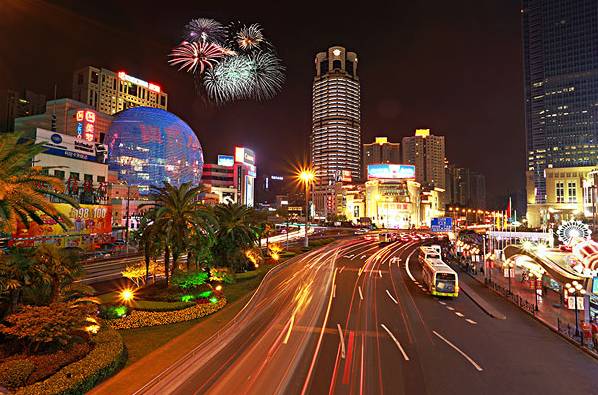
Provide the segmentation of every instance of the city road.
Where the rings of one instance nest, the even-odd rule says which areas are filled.
[[[430,295],[423,284],[416,251],[419,243],[394,243],[384,246],[362,237],[338,242],[290,260],[271,271],[242,312],[216,335],[201,345],[137,392],[151,394],[420,394],[446,393],[483,394],[598,394],[598,362],[579,350],[506,301],[489,293],[484,295],[487,301],[507,315],[505,320],[495,319],[486,314],[463,293],[456,299],[439,299]]]

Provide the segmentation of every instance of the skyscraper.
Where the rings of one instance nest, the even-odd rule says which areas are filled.
[[[167,110],[168,95],[164,92],[158,84],[145,81],[127,74],[123,71],[115,72],[102,68],[88,66],[75,72],[73,76],[73,98],[89,105],[98,111],[110,115],[132,107],[143,106]]]
[[[4,90],[0,92],[0,132],[7,132],[14,131],[14,122],[16,118],[39,114],[45,112],[46,98],[44,95],[38,94],[28,90],[26,90],[19,92],[12,90]]]
[[[384,137],[376,137],[374,142],[367,144],[363,144],[363,171],[366,173],[368,164],[375,164],[382,163],[397,164],[401,164],[401,157],[400,144],[396,143],[388,142],[388,138]],[[367,178],[367,174],[364,173],[364,178]]]
[[[527,149],[528,205],[540,205],[547,202],[545,168],[592,166],[598,164],[598,106],[598,2],[594,0],[565,1],[561,0],[524,0],[522,9],[524,62],[526,130]]]
[[[410,136],[402,138],[402,144],[403,162],[415,166],[416,174],[416,181],[427,187],[432,186],[445,189],[445,171],[444,167],[445,153],[445,144],[444,137],[431,135],[429,129],[417,129],[414,136]]]
[[[314,191],[314,199],[316,212],[321,215],[325,215],[333,197],[329,193],[333,193],[332,185],[342,177],[347,178],[348,174],[354,182],[361,177],[361,141],[360,118],[360,86],[357,74],[357,54],[353,52],[348,52],[342,46],[335,46],[317,54],[315,60],[316,73],[313,84],[312,130],[310,138],[311,162],[316,172],[316,185]]]

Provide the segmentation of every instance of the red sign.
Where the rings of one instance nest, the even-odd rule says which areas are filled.
[[[95,130],[96,112],[89,110],[79,110],[76,114],[77,128],[76,126],[77,134],[77,138],[83,138],[86,140],[91,142],[94,141],[95,135]]]

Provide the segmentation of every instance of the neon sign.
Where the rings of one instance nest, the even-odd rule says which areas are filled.
[[[95,129],[96,113],[90,110],[78,110],[76,113],[76,119],[77,123],[76,127],[77,137],[84,139],[88,141],[93,142],[95,138]]]
[[[158,85],[154,83],[149,83],[145,81],[131,76],[126,74],[124,71],[121,71],[117,73],[119,79],[130,82],[137,85],[142,86],[154,92],[159,93],[161,92],[161,87]]]

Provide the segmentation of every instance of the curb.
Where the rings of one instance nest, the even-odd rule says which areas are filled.
[[[497,319],[506,320],[506,315],[496,310],[486,301],[467,285],[462,283],[460,285],[461,290],[479,307],[485,312],[493,318]]]

